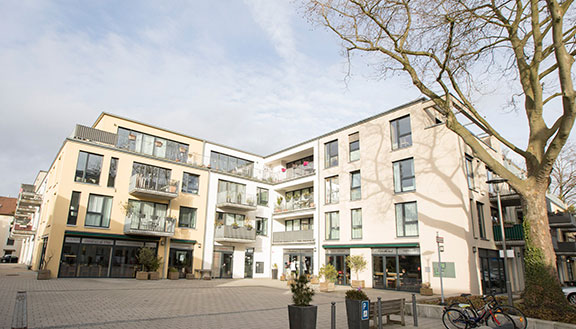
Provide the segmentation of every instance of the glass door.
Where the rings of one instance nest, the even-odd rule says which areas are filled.
[[[77,259],[79,244],[65,243],[63,247],[61,260],[60,262],[59,277],[65,278],[70,277],[76,277]]]
[[[347,265],[345,260],[347,255],[329,255],[328,258],[327,263],[332,264],[335,268],[337,272],[337,276],[336,283],[338,285],[348,285],[350,280],[350,269]]]
[[[232,278],[232,272],[233,266],[232,268],[233,262],[233,254],[231,253],[223,252],[222,255],[221,259],[220,274],[220,278]]]
[[[78,277],[108,277],[108,271],[109,267],[110,255],[112,248],[111,246],[103,245],[82,245],[81,248],[78,259]]]
[[[385,288],[384,269],[384,257],[382,256],[373,256],[373,287],[381,289]]]
[[[254,256],[253,252],[250,252],[246,251],[245,256],[244,278],[252,278],[253,276],[253,264]]]
[[[398,285],[398,270],[397,265],[396,256],[383,256],[386,267],[385,266],[386,279],[385,288],[390,289],[397,289]]]

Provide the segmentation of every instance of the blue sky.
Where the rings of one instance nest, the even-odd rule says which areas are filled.
[[[2,132],[0,164],[0,195],[16,196],[20,183],[31,183],[39,169],[48,169],[61,144],[77,124],[91,125],[100,113],[105,111],[260,154],[267,154],[420,97],[420,93],[403,78],[376,79],[362,56],[355,56],[352,62],[351,77],[346,80],[347,66],[339,40],[321,27],[312,25],[305,19],[297,3],[285,0],[159,1],[31,1],[7,0],[0,3],[0,128]],[[503,121],[500,107],[507,95],[494,93],[489,98],[478,100],[499,125],[507,125],[507,136],[521,144],[525,134],[519,113],[508,113]]]

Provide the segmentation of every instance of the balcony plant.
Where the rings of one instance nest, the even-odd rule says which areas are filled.
[[[174,267],[169,267],[168,272],[168,279],[173,280],[178,280],[179,278],[179,274],[178,270]]]
[[[142,280],[150,279],[151,280],[159,280],[159,274],[157,271],[161,264],[162,258],[157,256],[155,251],[149,248],[140,248],[137,257],[138,264],[142,265],[143,271],[137,272],[136,277],[137,279]]]
[[[362,301],[369,301],[369,299],[365,292],[359,288],[357,289],[351,289],[346,292],[345,300],[348,325],[348,329],[369,329],[369,320],[362,320]]]
[[[359,272],[363,271],[366,268],[367,264],[366,260],[365,260],[364,256],[360,255],[355,255],[353,256],[347,256],[346,258],[346,262],[347,264],[353,272],[355,272],[357,280],[352,280],[351,283],[352,288],[364,288],[365,284],[364,280],[359,280]]]
[[[292,295],[293,305],[288,305],[290,329],[316,329],[317,311],[317,305],[310,305],[310,304],[314,295],[314,291],[310,286],[308,279],[306,275],[301,275],[298,279],[290,285],[293,296]]]
[[[320,277],[323,278],[323,282],[320,282],[320,291],[327,292],[331,292],[335,290],[335,282],[338,274],[335,268],[332,264],[325,264],[320,268],[319,273]]]
[[[235,223],[231,223],[233,224],[231,225],[233,229],[238,229],[239,228],[239,224],[237,222],[233,222]]]

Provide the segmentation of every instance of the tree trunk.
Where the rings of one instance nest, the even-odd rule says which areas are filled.
[[[526,245],[525,250],[525,289],[522,296],[523,302],[523,309],[528,317],[537,317],[544,313],[549,314],[551,319],[556,319],[560,321],[565,318],[568,313],[576,312],[568,303],[562,292],[556,269],[556,256],[552,244],[546,204],[546,184],[536,184],[526,189],[527,192],[522,193],[524,217],[524,228]]]

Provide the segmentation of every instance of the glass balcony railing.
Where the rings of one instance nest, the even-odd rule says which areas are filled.
[[[217,198],[217,206],[221,208],[224,207],[229,207],[245,209],[256,209],[256,200],[254,195],[249,194],[241,192],[222,191],[218,193]]]
[[[249,227],[244,226],[222,225],[217,225],[215,231],[215,242],[237,242],[250,243],[256,241],[256,229]]]
[[[290,243],[309,243],[314,242],[314,230],[302,230],[300,231],[293,231],[273,232],[272,239],[273,243],[277,244]]]
[[[313,198],[307,198],[309,199],[294,200],[288,201],[284,201],[280,204],[276,204],[274,212],[277,213],[287,212],[291,211],[300,210],[311,209],[315,208],[315,204]]]
[[[176,220],[175,218],[142,214],[132,214],[127,217],[128,224],[125,227],[125,233],[130,234],[156,236],[172,236],[174,235]]]
[[[151,197],[155,197],[163,199],[170,199],[174,198],[178,196],[178,192],[179,181],[175,180],[160,179],[156,178],[149,177],[142,175],[132,175],[130,182],[130,194],[137,195],[141,195]]]

